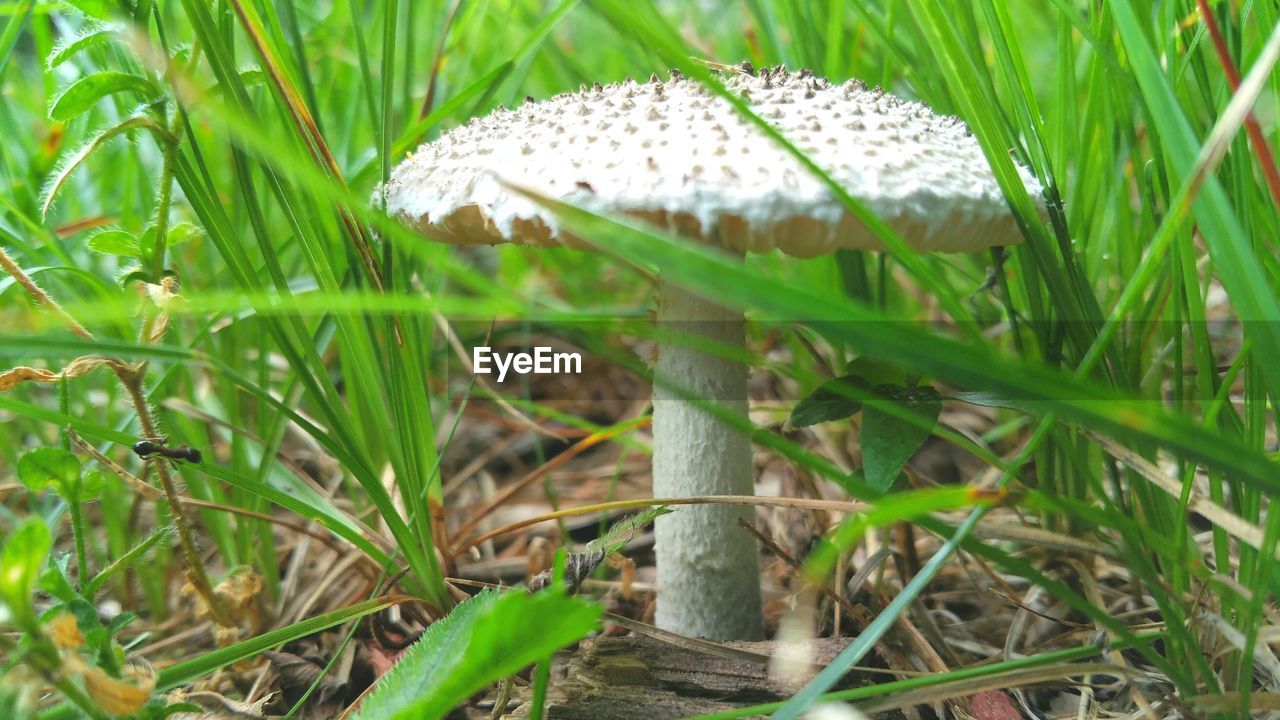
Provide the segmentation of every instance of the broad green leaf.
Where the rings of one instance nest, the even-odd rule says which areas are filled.
[[[596,627],[601,610],[599,606],[554,590],[530,594],[516,590],[502,594],[487,590],[453,609],[449,615],[431,625],[394,668],[381,679],[376,689],[362,704],[356,720],[427,720],[444,717],[468,696],[490,684],[544,658],[563,647],[582,638]]]
[[[52,540],[48,527],[39,518],[28,518],[8,538],[0,555],[0,599],[8,609],[11,616],[19,626],[29,630],[38,627],[32,604],[32,597],[43,565],[51,548]]]
[[[121,30],[121,26],[113,24],[105,24],[91,26],[79,33],[73,35],[60,42],[49,55],[47,62],[48,68],[55,68],[86,49],[108,42],[117,32]]]
[[[108,229],[97,233],[88,239],[87,246],[94,251],[105,254],[139,257],[141,251],[138,239],[130,233],[117,229]]]
[[[160,94],[159,89],[148,79],[139,75],[115,71],[104,71],[85,76],[70,86],[54,100],[49,113],[51,119],[63,121],[69,120],[86,111],[103,98],[112,94],[129,91],[136,92],[147,98],[153,98]]]
[[[32,491],[38,491],[53,485],[56,492],[65,495],[67,490],[76,488],[79,483],[81,463],[73,454],[60,448],[46,447],[27,452],[19,461],[17,468],[19,480]]]
[[[863,412],[861,443],[864,477],[868,485],[880,491],[889,491],[907,461],[930,435],[942,408],[942,399],[937,390],[930,386],[910,388],[883,384],[875,389],[873,398],[867,400]]]
[[[845,375],[825,382],[798,403],[787,422],[788,427],[799,428],[848,417],[859,411],[862,406],[862,399],[872,387],[866,380],[855,375]]]

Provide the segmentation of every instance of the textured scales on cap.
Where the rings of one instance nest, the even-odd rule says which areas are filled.
[[[677,233],[743,251],[764,252],[776,248],[803,258],[841,249],[884,249],[878,239],[843,208],[827,187],[774,142],[698,82],[674,74],[670,80],[596,86],[474,119],[421,147],[395,169],[387,186],[387,211],[445,241],[460,244],[582,245],[581,240],[560,229],[550,212],[504,185],[513,184],[599,212],[637,216]],[[794,73],[780,69],[726,76],[725,84],[858,199],[889,224],[916,250],[962,252],[1021,242],[1021,236],[978,143],[959,119],[937,115],[921,103],[905,101],[854,81],[834,85],[805,71]],[[1039,203],[1041,186],[1025,167],[1018,170],[1030,195]]]

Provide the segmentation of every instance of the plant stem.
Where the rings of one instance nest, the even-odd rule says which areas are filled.
[[[86,548],[84,536],[85,532],[84,525],[83,509],[78,492],[76,497],[67,499],[70,514],[77,565],[77,576],[76,587],[82,594],[88,586],[88,581],[91,576],[88,568]]]
[[[159,143],[162,154],[162,163],[159,187],[157,193],[156,216],[154,235],[154,246],[152,258],[152,271],[153,281],[158,283],[163,276],[165,265],[167,234],[170,225],[173,179],[177,150],[176,138],[180,137],[177,127],[181,115],[175,111],[172,121],[168,125],[176,141]]]

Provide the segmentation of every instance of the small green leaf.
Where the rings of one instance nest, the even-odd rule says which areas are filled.
[[[863,460],[863,474],[868,485],[880,491],[889,491],[906,463],[932,432],[942,408],[941,395],[931,386],[909,388],[892,385],[882,385],[875,388],[872,398],[868,399],[863,410],[861,445]]]
[[[58,494],[64,494],[67,488],[74,488],[78,485],[81,468],[80,461],[68,451],[54,447],[38,448],[27,453],[19,460],[17,468],[19,480],[32,491],[39,491],[52,485]]]
[[[118,281],[121,287],[127,288],[135,282],[142,282],[149,283],[153,282],[153,278],[150,273],[137,266],[131,266],[122,270]]]
[[[62,554],[54,559],[40,576],[38,586],[63,603],[69,603],[78,596],[66,575],[70,558],[70,554]]]
[[[905,383],[906,373],[899,365],[870,356],[863,355],[856,358],[847,364],[844,371],[846,375],[855,376],[863,379],[872,387],[883,385],[901,385]]]
[[[52,541],[48,527],[39,518],[31,518],[23,522],[9,537],[0,556],[0,599],[8,609],[11,616],[20,627],[29,631],[38,629],[38,624],[32,604],[32,598],[41,570],[50,550]]]
[[[105,485],[105,477],[101,470],[93,469],[83,473],[77,491],[77,500],[81,502],[85,502],[96,499],[101,495]]]
[[[859,411],[863,399],[872,386],[864,379],[855,375],[844,375],[824,383],[797,404],[786,424],[791,428],[801,428],[824,422],[846,418]]]
[[[50,54],[47,60],[47,65],[51,70],[86,49],[108,42],[122,27],[115,24],[92,25],[84,30],[67,38],[59,43]]]
[[[105,254],[135,257],[140,257],[140,245],[138,239],[130,233],[117,229],[108,229],[97,233],[88,239],[87,246],[94,251]]]
[[[142,257],[150,257],[155,252],[155,226],[149,224],[143,230],[138,239],[139,251]]]
[[[432,624],[391,671],[382,677],[372,694],[364,701],[357,715],[357,720],[426,720],[444,717],[465,698],[496,680],[509,676],[595,630],[601,610],[599,606],[554,590],[530,594],[516,590],[501,594],[487,590],[454,608],[446,617]]]
[[[106,627],[107,632],[112,636],[119,632],[137,619],[137,614],[131,611],[124,611],[110,619]]]
[[[642,512],[624,518],[613,524],[605,534],[588,543],[588,551],[602,551],[606,556],[622,549],[628,543],[641,531],[658,517],[673,512],[670,507],[661,505],[652,507]]]
[[[54,100],[49,113],[51,119],[63,121],[69,120],[85,112],[105,96],[121,92],[133,91],[149,98],[159,94],[159,89],[148,79],[139,75],[114,71],[103,71],[86,76],[73,84]]]
[[[202,230],[194,224],[186,222],[177,223],[170,227],[166,237],[166,244],[171,249],[179,245],[204,236]]]

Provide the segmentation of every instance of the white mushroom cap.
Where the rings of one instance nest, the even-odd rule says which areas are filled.
[[[826,186],[781,147],[699,83],[674,74],[670,81],[626,82],[568,93],[475,119],[422,146],[395,169],[387,186],[387,211],[444,241],[461,244],[583,245],[559,226],[551,212],[509,188],[513,184],[602,213],[636,216],[688,237],[711,240],[734,250],[764,252],[775,248],[806,258],[838,249],[883,249],[882,243],[845,209]],[[959,119],[936,115],[923,104],[905,101],[853,81],[836,86],[805,71],[794,73],[779,69],[729,75],[726,85],[918,251],[966,252],[1021,242],[1021,235],[978,143]],[[1041,186],[1027,169],[1018,170],[1030,195],[1040,203]]]

